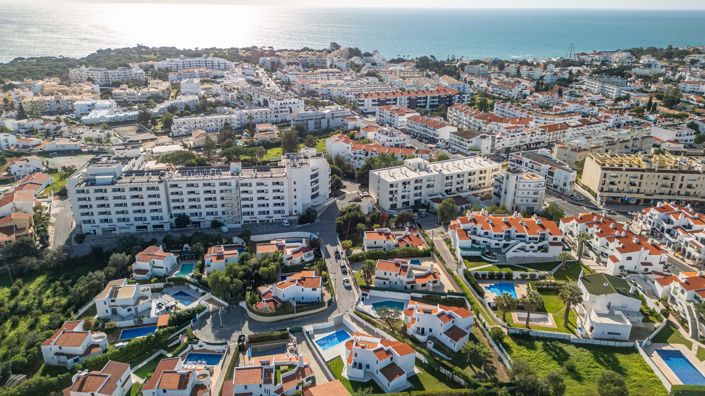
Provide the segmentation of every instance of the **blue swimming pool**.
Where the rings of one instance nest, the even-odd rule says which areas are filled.
[[[195,263],[182,263],[179,270],[175,275],[181,277],[188,277],[194,271]]]
[[[118,340],[124,341],[145,336],[152,334],[157,331],[157,326],[152,325],[150,326],[145,326],[130,328],[123,329],[120,333]]]
[[[169,294],[184,305],[187,306],[196,301],[198,299],[197,298],[186,292],[182,290],[179,290],[179,291]]]
[[[497,296],[507,293],[511,295],[514,299],[518,298],[514,284],[511,282],[498,282],[493,284],[485,286],[485,289],[493,293]]]
[[[340,329],[335,332],[322,338],[315,341],[319,346],[322,350],[326,350],[335,346],[350,339],[350,334],[344,329]]]
[[[376,311],[380,311],[380,310],[385,308],[395,310],[403,311],[405,308],[405,304],[403,301],[393,300],[387,300],[375,302],[371,304]]]
[[[206,366],[215,366],[219,364],[221,359],[223,355],[220,353],[211,353],[191,352],[185,357],[184,362],[185,364]]]
[[[660,349],[656,351],[659,355],[684,385],[705,385],[705,377],[690,361],[681,351],[675,350],[668,350]]]
[[[409,262],[411,265],[419,265],[421,264],[421,260],[419,259],[410,259]]]

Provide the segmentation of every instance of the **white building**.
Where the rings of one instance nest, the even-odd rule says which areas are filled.
[[[152,298],[150,287],[137,284],[133,285],[129,285],[126,279],[111,280],[103,290],[94,299],[98,318],[102,318],[124,320],[134,319],[150,311]]]
[[[457,353],[468,340],[474,323],[474,317],[472,311],[461,307],[439,305],[432,305],[410,300],[403,312],[403,319],[405,323],[407,335],[411,336],[423,343],[429,342],[432,348],[434,343],[439,342]]]
[[[550,152],[544,153],[540,151],[528,151],[512,153],[509,158],[509,167],[535,173],[545,178],[547,188],[564,194],[571,195],[573,191],[574,184],[577,176],[577,172],[573,170],[564,163],[554,159],[550,156]]]
[[[184,363],[184,357],[180,358],[177,357],[161,359],[151,376],[143,383],[141,396],[210,396],[211,378],[210,372],[204,367],[198,367]]]
[[[290,275],[284,280],[268,286],[262,286],[258,289],[263,304],[274,303],[275,307],[284,303],[301,304],[319,303],[322,302],[322,277],[315,275],[315,271],[303,271]]]
[[[389,147],[378,144],[369,143],[365,144],[354,141],[346,135],[342,134],[337,134],[326,139],[326,154],[332,158],[340,157],[344,162],[349,163],[356,169],[361,168],[368,158],[373,158],[383,154],[393,155],[399,161],[413,157],[427,159],[430,157],[431,151],[429,150],[400,147]]]
[[[440,119],[431,118],[422,116],[412,116],[407,119],[405,130],[408,133],[414,136],[429,139],[433,141],[442,140],[447,141],[450,137],[450,133],[457,131],[457,128]]]
[[[705,81],[697,80],[690,80],[679,83],[679,87],[680,91],[687,93],[697,94],[701,95],[705,95]]]
[[[624,95],[627,91],[625,90],[627,87],[625,79],[615,76],[591,76],[585,80],[585,88],[593,93],[598,94],[611,99],[615,99],[620,96]]]
[[[546,181],[544,177],[532,172],[528,172],[516,169],[511,169],[499,173],[495,179],[493,195],[497,201],[498,205],[506,208],[511,211],[528,212],[537,213],[543,208],[546,186]]]
[[[74,141],[66,139],[59,138],[51,141],[46,142],[42,150],[46,152],[62,152],[81,151],[81,141]]]
[[[9,173],[17,178],[21,178],[29,174],[40,171],[43,171],[45,168],[40,157],[34,156],[21,157],[10,161],[8,165],[8,169]]]
[[[587,335],[593,338],[616,340],[624,341],[628,340],[633,326],[642,326],[643,317],[640,311],[641,301],[636,297],[627,281],[607,274],[598,273],[586,275],[581,274],[578,281],[582,294],[583,303],[575,307],[580,317]]]
[[[563,233],[555,222],[536,216],[525,218],[516,212],[512,215],[491,215],[484,211],[479,212],[471,212],[451,222],[449,229],[450,238],[456,257],[460,260],[464,257],[487,257],[489,261],[497,261],[497,254],[503,254],[507,259],[518,258],[555,259],[563,250]]]
[[[17,138],[14,134],[10,133],[2,132],[4,133],[0,133],[0,149],[6,150],[11,148],[15,146],[17,142]]]
[[[207,275],[215,271],[225,271],[225,267],[229,264],[235,264],[239,262],[239,253],[240,245],[215,245],[210,247],[209,247],[207,252],[204,256],[205,274]]]
[[[491,192],[494,180],[502,167],[499,163],[479,157],[464,158],[431,163],[422,159],[406,159],[403,166],[375,170],[370,172],[369,190],[371,195],[384,210],[396,210],[428,202],[432,199],[457,195],[483,195]]]
[[[426,266],[416,263],[412,260],[400,259],[395,259],[391,260],[377,260],[374,281],[374,286],[384,288],[400,290],[425,290],[430,291],[440,286],[440,275],[433,265]]]
[[[130,365],[125,363],[114,361],[108,361],[100,371],[82,371],[76,374],[72,378],[72,385],[63,391],[63,396],[127,396],[131,394],[132,383]]]
[[[340,128],[346,118],[353,114],[350,110],[340,107],[328,107],[322,110],[318,110],[304,111],[297,113],[292,116],[291,123],[292,128],[299,125],[306,131],[319,131]]]
[[[145,81],[146,77],[145,72],[141,69],[137,67],[132,68],[122,67],[115,69],[100,68],[96,67],[87,68],[84,66],[83,66],[69,70],[69,79],[72,84],[77,84],[84,83],[90,80],[97,84],[104,86],[112,85],[117,82],[140,81]]]
[[[181,57],[176,59],[171,59],[154,63],[155,69],[159,70],[180,71],[186,69],[205,69],[226,71],[234,69],[234,63],[221,58],[215,57],[187,58]]]
[[[408,379],[416,374],[415,369],[415,352],[410,346],[401,342],[374,337],[364,333],[355,333],[345,344],[345,367],[342,374],[351,381],[367,381],[371,378],[386,392],[397,392],[405,389],[409,386]]]
[[[683,127],[669,127],[651,126],[651,136],[663,142],[675,142],[680,144],[689,145],[694,144],[695,142],[696,131],[692,129],[682,126]]]
[[[195,95],[197,96],[201,94],[201,84],[200,79],[196,78],[188,78],[180,81],[180,93],[183,95]]]
[[[413,110],[403,106],[391,105],[386,106],[382,106],[377,109],[376,119],[378,124],[383,125],[389,125],[398,129],[404,129],[409,118],[410,117],[419,115],[419,113]]]
[[[381,228],[370,231],[363,232],[363,249],[367,251],[379,249],[386,251],[391,251],[398,248],[405,247],[413,247],[419,249],[428,248],[420,232],[414,227],[407,227],[403,230],[395,231],[388,228]]]
[[[682,254],[685,258],[693,260],[697,263],[705,263],[705,215],[694,211],[690,206],[681,206],[674,203],[664,202],[659,202],[656,206],[643,209],[636,218],[635,228],[644,233],[657,239],[661,243]]]
[[[682,272],[675,276],[663,276],[655,279],[654,286],[658,297],[667,299],[669,305],[680,317],[684,318],[688,325],[687,328],[692,339],[697,339],[701,336],[705,335],[705,319],[695,308],[695,304],[700,304],[705,303],[705,273],[701,272]]]
[[[293,369],[284,372],[280,375],[275,372],[281,369],[282,364],[277,361],[263,361],[261,365],[257,366],[241,366],[234,369],[232,380],[227,380],[224,382],[221,394],[224,396],[241,396],[245,395],[254,396],[268,396],[283,395],[287,396],[300,395],[306,389],[310,388],[315,381],[313,370],[303,361],[303,357],[300,355],[296,365]],[[287,366],[292,362],[286,362]]]
[[[139,280],[149,279],[153,277],[165,277],[169,275],[175,270],[178,263],[177,256],[172,253],[164,252],[161,246],[152,245],[146,248],[142,251],[136,254],[135,261],[132,266],[133,275],[134,279]]]
[[[69,369],[81,362],[90,357],[107,351],[108,347],[108,340],[107,335],[101,332],[93,332],[89,330],[84,330],[84,321],[82,320],[64,322],[61,328],[56,331],[52,336],[44,341],[41,346],[41,350],[44,361],[47,365],[63,366]]]
[[[400,130],[389,126],[381,126],[374,124],[361,127],[357,137],[359,137],[368,139],[376,143],[386,147],[401,147],[405,145],[407,138]]]

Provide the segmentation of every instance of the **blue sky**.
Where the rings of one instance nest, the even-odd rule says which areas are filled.
[[[442,7],[465,8],[538,8],[607,9],[705,9],[705,0],[591,0],[587,1],[583,0],[226,0],[0,0],[0,3],[40,3],[45,2],[53,4],[60,2],[89,2],[93,3],[104,2],[164,3],[208,3],[237,4],[300,7],[310,6],[319,7]]]

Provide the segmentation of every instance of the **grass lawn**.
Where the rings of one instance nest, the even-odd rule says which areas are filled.
[[[412,388],[409,390],[418,391],[428,391],[441,392],[453,389],[441,381],[448,382],[435,377],[424,369],[420,367],[416,367],[419,371],[417,375],[409,379],[409,381],[412,385]]]
[[[129,395],[130,396],[141,396],[142,394],[142,390],[143,384],[138,383],[134,383],[131,388]]]
[[[592,272],[589,268],[583,265],[576,262],[569,262],[555,272],[553,276],[557,280],[567,281],[572,280],[577,280],[582,269],[586,275]]]
[[[547,313],[551,314],[556,325],[556,328],[531,325],[531,329],[538,330],[542,330],[573,334],[577,328],[577,317],[575,311],[571,309],[567,326],[564,326],[564,317],[565,305],[560,298],[557,291],[541,291],[542,300]],[[514,327],[526,328],[523,321],[522,323],[513,323]],[[506,318],[510,318],[509,313]]]
[[[612,371],[624,377],[631,395],[664,396],[668,394],[659,380],[638,352],[631,348],[614,348],[590,346],[580,346],[560,341],[525,337],[506,337],[505,342],[508,351],[514,360],[522,360],[528,362],[537,372],[542,377],[552,372],[562,372],[562,364],[568,361],[574,362],[576,366],[575,373],[568,373],[564,376],[567,395],[597,396],[596,379],[604,371]]]
[[[696,355],[698,359],[705,362],[705,348],[701,347],[699,347]]]
[[[498,324],[493,317],[489,312],[485,305],[475,298],[464,281],[455,272],[450,272],[451,275],[456,282],[461,288],[466,297],[471,304],[473,311],[477,314],[479,309],[480,313],[482,317],[489,325],[493,326]]]
[[[262,161],[267,162],[272,161],[276,161],[281,159],[282,153],[283,151],[281,147],[275,147],[268,149],[265,155],[262,160]]]
[[[172,354],[172,356],[177,356],[186,349],[189,344],[188,342],[185,342],[174,345],[168,352]]]
[[[657,334],[656,334],[652,340],[653,344],[654,343],[681,344],[686,346],[689,350],[692,346],[692,342],[683,336],[678,329],[676,325],[669,321],[665,327]]]
[[[464,259],[464,262],[467,268],[472,270],[472,269],[490,264],[488,262],[480,260],[475,261],[475,260]]]
[[[367,284],[363,278],[362,275],[361,271],[353,271],[353,275],[356,282],[357,282],[358,286],[366,286]]]
[[[281,381],[281,377],[282,373],[285,373],[289,371],[290,367],[288,366],[276,366],[275,371],[275,375],[276,383],[280,383]]]
[[[366,383],[351,381],[343,376],[342,377],[342,372],[344,368],[344,363],[341,357],[339,356],[334,359],[328,362],[327,364],[332,373],[345,387],[348,391],[352,393],[362,389],[368,388],[372,388],[372,393],[377,394],[381,394],[386,393],[372,380]]]
[[[137,370],[134,371],[134,374],[141,378],[145,379],[152,375],[158,364],[161,359],[166,357],[162,355],[158,355]]]
[[[555,262],[544,262],[534,263],[524,264],[520,264],[521,267],[524,267],[538,271],[544,271],[548,272],[552,270],[558,265],[561,263],[559,262],[553,261]]]

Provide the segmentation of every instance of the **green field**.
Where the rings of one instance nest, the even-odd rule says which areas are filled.
[[[522,360],[528,362],[537,372],[542,377],[552,372],[563,371],[562,366],[565,362],[570,361],[575,363],[576,369],[574,373],[566,373],[564,377],[567,388],[566,395],[597,396],[596,379],[605,370],[614,372],[624,377],[628,386],[631,395],[664,396],[668,394],[659,380],[638,352],[631,348],[615,348],[588,346],[579,346],[560,341],[523,337],[506,337],[505,344],[508,351],[514,360]]]
[[[656,334],[652,340],[653,343],[680,344],[685,345],[689,350],[692,346],[692,341],[684,337],[680,332],[675,324],[669,321],[665,327],[657,334]]]

